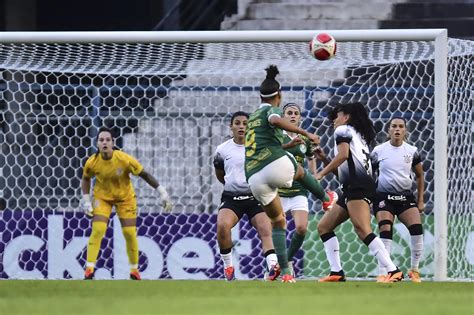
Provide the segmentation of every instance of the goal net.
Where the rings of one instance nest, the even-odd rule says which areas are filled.
[[[387,121],[395,114],[407,118],[409,131],[408,142],[416,146],[422,153],[426,184],[426,210],[423,216],[425,235],[425,250],[421,263],[421,274],[429,279],[434,276],[435,213],[442,210],[435,203],[435,138],[444,132],[435,123],[435,41],[339,41],[335,58],[322,62],[309,57],[307,43],[299,40],[282,42],[268,41],[208,42],[194,39],[191,31],[187,41],[172,42],[112,43],[108,40],[85,42],[53,43],[29,42],[0,44],[0,208],[0,254],[0,278],[80,278],[85,261],[85,247],[90,230],[90,222],[78,209],[82,168],[87,158],[96,152],[95,138],[98,128],[105,125],[115,130],[117,147],[136,157],[167,189],[175,205],[172,214],[163,214],[158,195],[143,181],[134,179],[139,209],[140,264],[145,278],[222,278],[222,268],[215,239],[216,214],[223,186],[215,179],[212,157],[217,145],[230,138],[229,120],[232,113],[239,110],[253,112],[260,103],[258,88],[264,77],[264,68],[271,64],[279,65],[283,103],[295,102],[303,106],[303,127],[321,136],[321,143],[326,152],[332,151],[332,129],[326,117],[329,109],[337,103],[359,101],[367,105],[378,132],[377,143],[387,140]],[[448,45],[448,103],[447,236],[447,274],[450,279],[472,279],[474,259],[473,206],[473,91],[472,87],[474,42],[449,38]],[[263,273],[263,257],[256,233],[244,218],[233,231],[235,261],[240,279],[262,278]],[[322,215],[320,202],[312,199],[310,220],[307,237],[295,263],[298,277],[319,278],[330,270],[315,226]],[[341,259],[348,277],[365,279],[377,274],[376,262],[357,238],[350,223],[345,223],[336,231],[341,245]],[[126,260],[118,222],[115,217],[111,222],[98,261],[98,276],[119,278],[126,275]],[[394,226],[393,260],[405,270],[410,266],[409,233],[398,221]],[[323,187],[338,190],[337,178],[329,177],[322,182]],[[294,226],[290,218],[290,238]]]

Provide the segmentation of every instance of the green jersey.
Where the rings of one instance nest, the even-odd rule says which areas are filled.
[[[280,109],[265,103],[261,104],[260,108],[250,115],[246,129],[245,140],[245,172],[247,180],[253,175],[270,163],[287,154],[285,150],[282,148],[283,138],[283,134],[282,129],[271,126],[269,122],[269,117],[276,115],[281,118],[282,114]]]
[[[313,146],[310,140],[306,137],[302,135],[298,135],[298,137],[305,141],[304,143],[294,146],[285,150],[292,154],[299,165],[304,166],[305,158],[313,156],[312,150]],[[307,196],[308,192],[299,182],[293,181],[292,187],[288,188],[279,188],[278,192],[281,197],[294,197],[300,195]],[[289,135],[285,133],[284,136],[284,144],[289,143],[292,139]]]

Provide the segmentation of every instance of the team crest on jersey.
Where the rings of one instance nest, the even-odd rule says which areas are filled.
[[[118,168],[116,171],[116,174],[117,176],[121,176],[123,173],[123,169],[122,168]]]
[[[299,149],[300,147],[300,151],[304,154],[307,152],[307,148],[306,144],[302,143],[304,144],[300,144]]]
[[[380,207],[378,208],[385,208],[385,201],[383,200],[381,201],[380,201],[378,206]]]
[[[406,154],[403,156],[406,163],[411,163],[412,161],[412,155],[408,154]]]

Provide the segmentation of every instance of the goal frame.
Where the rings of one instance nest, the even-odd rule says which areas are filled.
[[[260,31],[184,31],[144,32],[134,31],[122,32],[0,32],[0,43],[55,43],[59,44],[72,43],[195,43],[199,42],[212,43],[241,42],[290,42],[309,41],[316,33],[323,32],[331,33],[340,42],[349,41],[434,41],[434,122],[435,126],[434,135],[434,232],[435,236],[434,255],[434,281],[447,281],[447,254],[448,228],[447,221],[448,195],[447,191],[448,187],[447,165],[448,157],[448,122],[447,89],[448,77],[447,73],[448,59],[448,42],[447,29],[387,29],[385,30],[300,30],[296,31],[282,30]]]

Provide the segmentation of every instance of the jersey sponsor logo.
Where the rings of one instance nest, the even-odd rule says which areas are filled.
[[[118,168],[116,171],[116,175],[119,176],[123,175],[123,169],[122,168]]]
[[[385,201],[383,200],[381,201],[380,201],[378,205],[380,209],[381,208],[385,208],[386,204],[385,206]]]
[[[247,196],[243,195],[245,196],[235,196],[234,195],[233,200],[237,201],[248,200],[254,199],[254,197],[252,196]]]
[[[387,195],[387,199],[389,200],[396,201],[405,201],[407,200],[406,196],[402,195]]]
[[[251,129],[261,126],[261,120],[259,119],[257,120],[248,122],[247,129]]]

